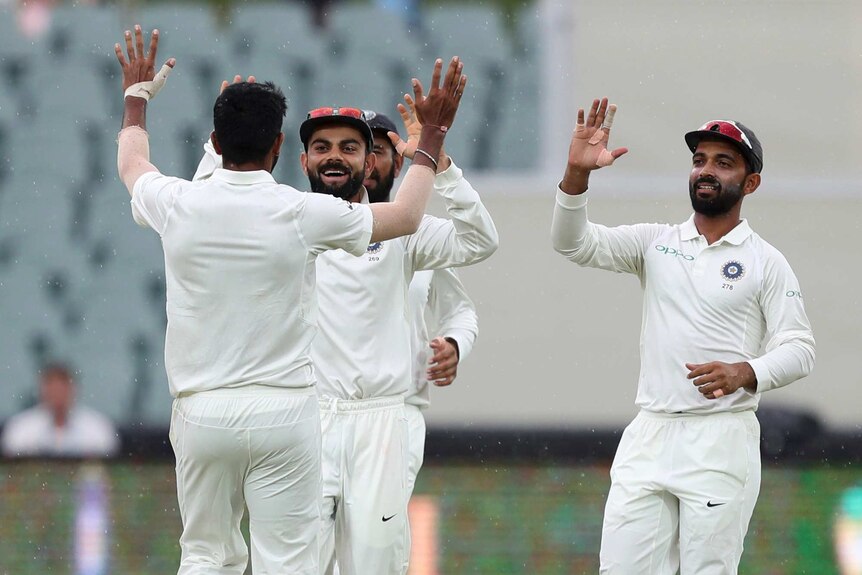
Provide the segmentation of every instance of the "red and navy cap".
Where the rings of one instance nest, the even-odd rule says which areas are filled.
[[[696,130],[685,134],[685,142],[693,153],[701,141],[707,139],[726,141],[734,144],[749,164],[750,169],[755,173],[761,173],[763,166],[763,153],[761,144],[753,132],[742,124],[731,120],[714,120],[706,123]]]
[[[325,125],[340,124],[347,125],[359,131],[365,139],[369,154],[373,148],[373,134],[364,112],[358,108],[346,107],[321,107],[308,112],[306,120],[300,126],[300,139],[307,149],[309,140],[314,131]]]
[[[394,122],[386,115],[370,110],[366,110],[364,111],[369,127],[374,131],[381,131],[385,137],[387,132],[393,132],[398,134],[398,129]]]
[[[365,110],[364,112],[369,126],[373,132],[388,138],[387,135],[390,131],[398,134],[397,128],[394,122],[387,116],[376,112],[372,110]],[[395,147],[396,146],[392,145],[394,151]]]

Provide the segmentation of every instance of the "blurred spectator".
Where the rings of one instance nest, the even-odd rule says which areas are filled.
[[[18,10],[18,25],[21,32],[25,37],[33,39],[37,38],[43,35],[47,32],[51,25],[53,4],[52,0],[32,0],[20,2]]]
[[[39,404],[11,417],[4,427],[0,445],[3,455],[9,457],[32,456],[80,457],[103,457],[116,455],[119,448],[119,438],[114,426],[107,417],[85,406],[75,405],[76,384],[68,366],[59,363],[46,365],[40,372]]]

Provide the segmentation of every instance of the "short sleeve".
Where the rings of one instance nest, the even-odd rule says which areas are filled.
[[[161,235],[163,235],[168,215],[173,207],[176,195],[179,191],[182,180],[178,178],[163,175],[158,172],[148,172],[141,176],[134,184],[131,202],[133,218],[138,225],[151,228]]]
[[[299,219],[300,231],[310,250],[315,253],[336,249],[342,249],[356,256],[363,254],[367,249],[373,229],[373,216],[369,205],[348,202],[329,195],[309,193]]]

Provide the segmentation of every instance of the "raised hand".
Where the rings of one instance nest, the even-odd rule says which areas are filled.
[[[122,85],[124,93],[132,86],[145,82],[152,82],[152,84],[145,87],[140,96],[148,100],[156,94],[166,79],[168,71],[173,68],[176,62],[174,58],[168,59],[163,67],[159,72],[159,78],[156,77],[155,66],[159,36],[159,32],[156,28],[152,33],[149,48],[145,56],[143,33],[140,25],[134,25],[134,44],[132,37],[132,32],[126,29],[125,34],[126,57],[119,43],[115,44],[115,53],[123,73]]]
[[[628,152],[627,148],[618,148],[611,151],[606,148],[617,107],[613,104],[609,105],[607,98],[593,100],[589,115],[585,118],[583,109],[579,109],[577,123],[570,145],[568,159],[568,168],[583,172],[587,172],[610,165],[618,158]]]
[[[585,118],[584,109],[578,109],[577,124],[571,140],[565,174],[560,183],[560,188],[565,194],[576,195],[584,193],[587,189],[591,171],[610,165],[618,158],[628,152],[627,147],[608,150],[607,145],[616,110],[616,105],[608,105],[607,98],[593,100],[589,115]]]
[[[440,81],[442,70],[442,59],[436,59],[429,92],[426,97],[422,83],[417,79],[413,78],[413,87],[415,104],[414,109],[419,123],[426,126],[436,126],[445,131],[452,125],[467,83],[467,76],[462,74],[463,64],[457,56],[452,58],[441,86]]]
[[[396,132],[390,132],[387,134],[394,146],[397,153],[412,160],[420,138],[422,125],[416,116],[415,102],[409,94],[405,94],[404,99],[408,106],[399,103],[396,107],[402,119],[404,125],[407,141],[403,140]]]
[[[249,83],[255,83],[256,81],[255,76],[248,76],[247,80],[243,80],[243,77],[240,75],[234,75],[233,82],[230,83],[226,80],[222,81],[219,93],[220,94],[232,83],[234,84],[239,83],[246,81]]]

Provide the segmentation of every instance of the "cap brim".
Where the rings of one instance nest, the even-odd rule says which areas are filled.
[[[303,144],[307,144],[313,133],[324,125],[347,125],[359,131],[365,138],[370,152],[373,142],[373,134],[371,129],[365,121],[355,118],[347,116],[323,116],[315,118],[307,119],[300,125],[300,138]]]
[[[684,134],[685,141],[692,154],[696,151],[697,147],[701,141],[705,140],[722,141],[733,145],[748,162],[755,172],[760,172],[762,166],[751,149],[735,139],[719,132],[702,130],[697,130]]]

